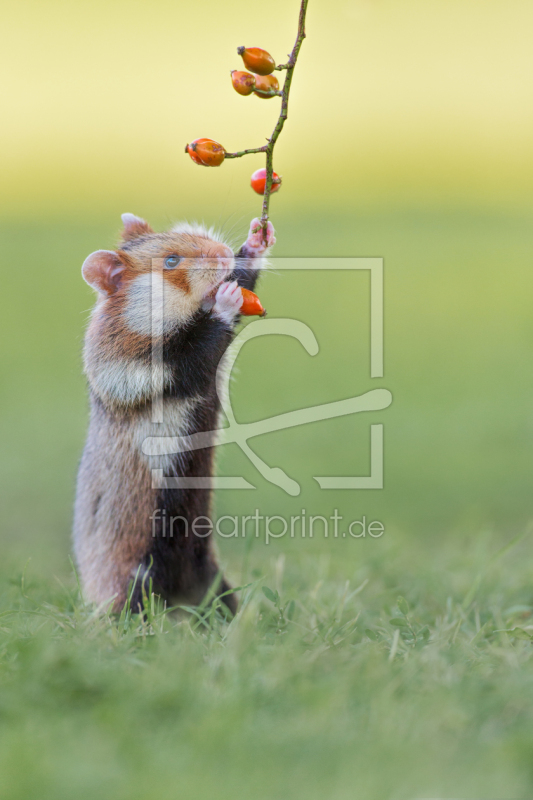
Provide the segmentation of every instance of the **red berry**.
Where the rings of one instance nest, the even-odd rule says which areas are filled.
[[[261,98],[266,99],[277,96],[274,92],[279,92],[279,83],[277,79],[274,75],[261,76],[257,75],[255,78],[255,83],[254,94]]]
[[[244,96],[250,95],[254,89],[256,84],[256,76],[248,72],[233,70],[231,73],[232,83],[235,91]]]
[[[246,316],[255,316],[255,315],[263,317],[266,315],[266,311],[262,305],[257,295],[250,290],[241,287],[241,290],[243,298],[243,303],[240,310],[240,313]]]
[[[266,168],[261,168],[254,172],[251,177],[251,185],[255,192],[261,195],[264,195],[266,187]],[[274,171],[271,192],[273,193],[279,190],[281,183],[281,179]]]
[[[239,47],[237,50],[238,54],[242,56],[245,67],[252,72],[263,76],[271,74],[274,70],[276,65],[274,59],[268,52],[260,48],[255,47],[251,48]]]
[[[197,164],[207,166],[219,166],[224,160],[226,151],[222,145],[215,141],[207,138],[199,138],[186,146],[186,151],[190,156],[193,161]]]

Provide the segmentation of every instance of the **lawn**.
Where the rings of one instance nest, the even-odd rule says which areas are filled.
[[[0,625],[1,689],[0,795],[4,798],[110,798],[173,797],[333,798],[522,798],[531,797],[533,743],[531,697],[533,682],[530,569],[523,541],[501,553],[491,537],[472,550],[440,546],[417,555],[389,544],[378,555],[365,551],[351,581],[342,582],[326,556],[292,558],[279,553],[252,570],[238,617],[229,623],[203,609],[183,620],[154,610],[146,622],[126,614],[118,621],[85,608],[70,581],[64,586],[18,574],[3,582]]]

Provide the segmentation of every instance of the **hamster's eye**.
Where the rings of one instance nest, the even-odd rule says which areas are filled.
[[[165,258],[164,265],[165,269],[172,269],[176,268],[182,259],[176,255],[171,255]]]

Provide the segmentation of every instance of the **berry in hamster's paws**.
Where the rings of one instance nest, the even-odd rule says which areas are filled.
[[[260,255],[268,248],[274,245],[276,242],[274,227],[270,221],[267,222],[266,242],[265,242],[263,229],[261,225],[261,221],[256,217],[251,223],[249,233],[245,245],[246,250],[255,255]]]
[[[221,284],[216,293],[215,304],[213,308],[213,313],[228,324],[232,324],[235,318],[240,312],[243,302],[243,297],[241,289],[236,280],[232,282],[225,282]]]

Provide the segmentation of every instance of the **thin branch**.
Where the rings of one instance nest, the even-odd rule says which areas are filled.
[[[300,49],[306,35],[305,30],[305,22],[308,0],[302,0],[300,9],[297,38],[287,64],[276,67],[277,70],[287,70],[282,93],[281,111],[277,123],[265,149],[266,155],[266,181],[261,220],[265,241],[273,176],[273,154],[274,148],[288,115],[288,103],[292,79]]]
[[[225,159],[232,158],[236,158],[255,153],[266,152],[267,148],[267,144],[259,148],[245,149],[247,150],[239,151],[234,153],[230,153],[226,152],[224,157]]]
[[[279,71],[285,70],[286,74],[282,92],[272,89],[268,92],[259,92],[264,97],[280,96],[282,100],[280,113],[275,127],[266,145],[258,148],[251,148],[231,153],[226,152],[224,158],[227,159],[238,158],[249,154],[266,153],[266,180],[261,219],[261,226],[263,230],[263,236],[266,241],[270,197],[272,192],[273,180],[273,152],[278,138],[288,117],[288,104],[291,85],[294,71],[301,46],[306,35],[305,30],[305,22],[308,0],[301,0],[299,16],[297,37],[288,62],[274,67]],[[276,184],[281,183],[277,179]]]

